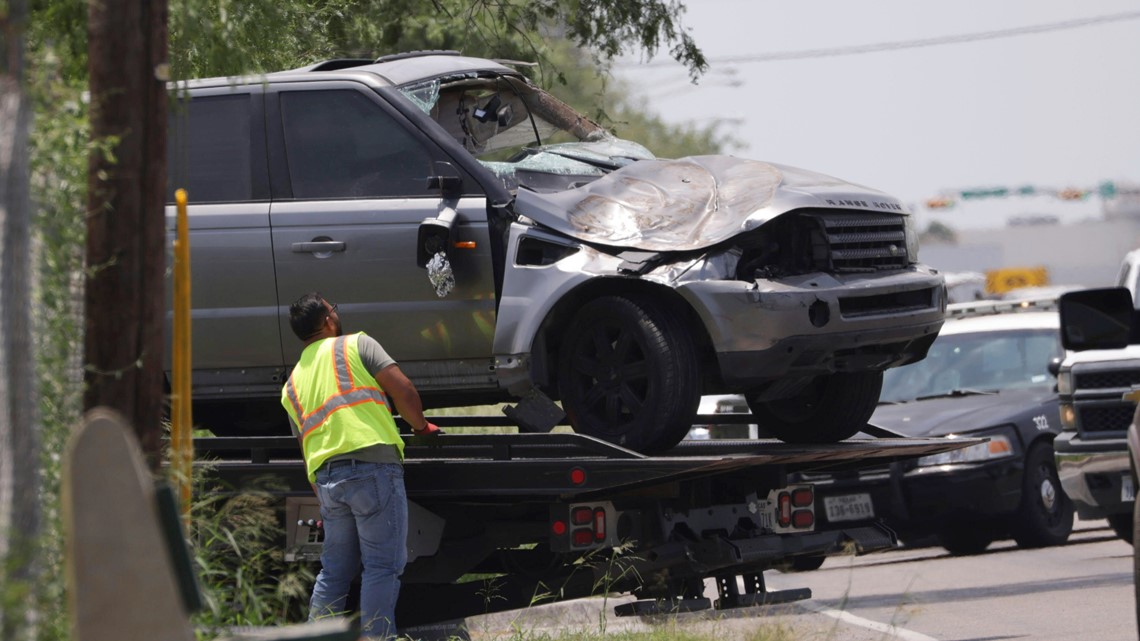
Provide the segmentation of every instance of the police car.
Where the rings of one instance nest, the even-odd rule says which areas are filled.
[[[1073,530],[1074,506],[1061,489],[1054,461],[1053,440],[1061,429],[1054,375],[1049,372],[1049,363],[1065,354],[1060,342],[1058,314],[1053,299],[1015,302],[991,301],[950,305],[946,323],[925,360],[886,372],[880,403],[869,423],[867,438],[893,433],[909,437],[986,438],[985,444],[869,470],[812,474],[805,479],[817,484],[817,513],[831,526],[882,518],[906,542],[937,536],[938,543],[954,554],[979,554],[994,540],[1012,537],[1020,547],[1040,547],[1064,544]]]

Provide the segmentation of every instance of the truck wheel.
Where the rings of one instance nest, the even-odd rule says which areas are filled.
[[[806,388],[791,398],[762,401],[746,396],[751,411],[756,417],[760,428],[782,441],[790,443],[831,443],[850,438],[864,427],[877,406],[883,378],[882,372],[863,372],[859,373],[838,373],[816,377]]]
[[[1038,443],[1031,447],[1026,457],[1023,475],[1021,503],[1011,524],[1012,536],[1020,548],[1037,548],[1064,544],[1072,532],[1075,510],[1072,502],[1062,489],[1055,466],[1053,450],[1048,444]]]
[[[563,338],[559,358],[559,390],[564,409],[575,430],[640,452],[659,452],[675,446],[692,426],[699,401],[700,383],[695,349],[682,324],[651,301],[626,296],[605,296],[589,302],[578,311]]]
[[[1122,540],[1130,544],[1134,544],[1132,521],[1133,514],[1130,512],[1126,513],[1111,514],[1106,517],[1111,528],[1116,535]]]

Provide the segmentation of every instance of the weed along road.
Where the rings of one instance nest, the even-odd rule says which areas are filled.
[[[492,638],[506,626],[516,630],[541,629],[557,637],[574,629],[597,634],[600,627],[609,633],[631,630],[650,633],[674,625],[711,640],[744,639],[826,639],[830,641],[900,640],[905,641],[1051,640],[1118,641],[1137,638],[1132,587],[1131,546],[1115,537],[1104,521],[1079,521],[1067,546],[1019,550],[1012,541],[997,541],[981,555],[952,557],[941,547],[907,549],[854,557],[829,557],[820,570],[802,573],[765,572],[769,590],[811,588],[812,598],[804,601],[735,611],[683,614],[652,621],[645,618],[612,616],[612,599],[602,622],[601,598],[562,603],[557,609],[538,608],[507,618],[476,617],[469,620],[473,638]],[[705,595],[715,600],[717,591],[710,581]],[[769,636],[756,635],[766,628],[773,630]]]

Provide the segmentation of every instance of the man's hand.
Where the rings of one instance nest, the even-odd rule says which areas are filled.
[[[434,436],[443,434],[443,431],[437,426],[430,422],[427,422],[423,428],[418,430],[413,428],[413,434],[419,436]]]

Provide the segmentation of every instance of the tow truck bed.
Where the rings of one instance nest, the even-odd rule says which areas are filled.
[[[607,592],[632,592],[642,600],[624,607],[618,615],[708,608],[712,605],[702,595],[704,578],[715,577],[721,594],[716,607],[731,608],[809,597],[810,591],[767,592],[761,572],[801,556],[819,557],[844,550],[867,552],[894,546],[894,533],[879,524],[815,531],[814,492],[810,485],[787,485],[790,472],[852,468],[938,453],[978,443],[978,439],[867,439],[824,445],[793,445],[771,440],[686,441],[666,453],[648,456],[578,433],[465,435],[453,432],[435,437],[405,436],[405,480],[410,504],[409,557],[396,618],[404,625],[425,625],[495,611]],[[196,466],[218,492],[237,492],[267,475],[274,477],[285,506],[287,560],[302,561],[318,559],[321,537],[318,506],[307,481],[295,438],[287,437],[196,438]],[[743,577],[746,593],[737,591],[737,577]]]
[[[405,437],[405,473],[409,498],[469,499],[474,498],[557,498],[565,500],[594,497],[661,484],[753,468],[780,468],[784,472],[861,467],[957,449],[975,441],[935,439],[860,439],[821,445],[793,445],[774,440],[733,440],[685,441],[666,453],[650,457],[588,436],[576,434],[510,434],[476,435],[449,434],[437,437]],[[227,437],[194,439],[197,463],[215,468],[217,477],[232,487],[242,487],[248,477],[274,473],[291,480],[290,489],[303,494],[312,493],[302,473],[297,441],[291,437]],[[586,473],[583,481],[575,484],[570,476],[575,469]]]

